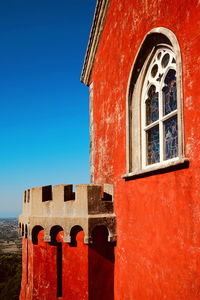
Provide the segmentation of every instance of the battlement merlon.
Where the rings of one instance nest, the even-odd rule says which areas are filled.
[[[23,212],[19,218],[19,224],[21,229],[23,224],[28,226],[28,238],[31,239],[31,232],[34,226],[40,226],[47,229],[46,230],[45,234],[47,242],[49,238],[49,233],[51,226],[59,225],[66,230],[65,238],[66,242],[70,240],[70,230],[72,227],[77,225],[82,227],[84,231],[86,243],[89,243],[91,239],[91,232],[95,226],[106,226],[109,233],[108,241],[112,241],[116,240],[116,217],[114,213],[113,198],[113,185],[108,184],[104,184],[103,191],[101,185],[89,184],[81,184],[76,186],[74,194],[73,190],[73,186],[69,184],[65,185],[47,186],[32,188],[24,192],[23,207]]]
[[[104,186],[104,193],[102,193],[101,185],[87,184],[81,184],[76,186],[76,192],[74,193],[72,189],[74,187],[70,184],[66,185],[57,185],[52,187],[51,185],[32,188],[24,192],[23,211],[23,215],[30,216],[67,216],[65,215],[74,216],[74,215],[78,216],[90,214],[94,214],[113,213],[113,189],[112,185],[106,184]]]

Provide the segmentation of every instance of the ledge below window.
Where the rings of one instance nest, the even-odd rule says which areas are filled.
[[[174,161],[169,161],[168,163],[158,166],[151,166],[146,169],[143,169],[132,172],[122,175],[122,178],[126,180],[125,181],[137,179],[155,175],[158,174],[163,174],[169,172],[171,172],[189,167],[189,162],[190,162],[189,158],[181,158]]]

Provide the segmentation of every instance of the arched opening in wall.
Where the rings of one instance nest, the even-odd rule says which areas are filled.
[[[38,225],[36,226],[34,226],[32,230],[32,242],[34,245],[38,245],[38,235],[40,231],[44,230],[44,228]]]
[[[73,227],[72,227],[70,232],[71,240],[70,246],[73,247],[77,247],[77,242],[76,237],[77,239],[77,234],[82,231],[83,231],[83,228],[81,226],[77,225]]]
[[[22,236],[24,236],[24,224],[22,224]]]
[[[64,229],[60,226],[56,225],[52,227],[50,231],[51,240],[50,245],[58,247],[57,248],[57,297],[62,297],[62,237],[58,234]]]
[[[159,169],[172,165],[176,162],[180,162],[184,155],[182,91],[182,73],[180,48],[176,36],[168,29],[160,27],[152,30],[146,35],[143,41],[134,61],[129,79],[127,94],[127,175],[140,174],[145,171]]]
[[[92,234],[92,239],[93,243],[89,247],[89,255],[88,259],[89,267],[89,295],[90,299],[101,300],[107,300],[105,299],[114,300],[114,265],[115,261],[114,250],[115,243],[111,242],[108,242],[108,229],[104,226],[98,226],[93,229]]]
[[[28,228],[26,223],[25,228],[25,238],[29,237],[28,236]]]

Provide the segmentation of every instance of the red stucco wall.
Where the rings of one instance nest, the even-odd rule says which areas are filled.
[[[200,181],[199,176],[200,158],[200,86],[199,82],[200,42],[200,3],[196,0],[189,1],[185,0],[145,0],[141,1],[119,0],[112,0],[94,65],[91,81],[94,85],[93,91],[94,123],[94,183],[109,183],[114,184],[114,196],[115,212],[117,216],[117,245],[115,249],[115,300],[183,299],[189,300],[200,299]],[[176,35],[179,42],[182,56],[184,121],[185,152],[190,161],[190,168],[134,180],[126,181],[120,177],[126,173],[126,96],[128,81],[132,65],[137,52],[146,34],[152,29],[160,26],[168,28]]]
[[[27,282],[27,239],[23,238],[23,268],[20,300],[46,300],[60,299],[57,296],[57,246],[51,245],[48,243],[44,242],[44,231],[40,231],[38,235],[38,245],[34,245],[29,241],[29,248],[28,259],[29,277]],[[77,247],[71,247],[67,244],[62,242],[64,233],[60,231],[57,236],[57,241],[62,243],[62,249],[63,253],[62,258],[63,267],[62,286],[63,284],[62,293],[62,300],[72,299],[77,300],[79,299],[88,300],[88,281],[87,283],[88,274],[87,253],[88,249],[83,243],[83,232],[80,232],[77,236]]]
[[[77,247],[71,247],[67,243],[63,243],[63,293],[64,299],[73,299],[77,300],[81,298],[81,299],[86,300],[88,299],[88,247],[83,243],[84,237],[83,230],[77,234],[76,242],[77,240]]]
[[[112,300],[114,296],[113,290],[114,278],[114,251],[112,243],[107,243],[107,236],[104,231],[102,233],[101,228],[96,230],[93,245],[88,246],[84,244],[84,235],[83,231],[78,232],[76,239],[76,244],[70,245],[63,242],[64,232],[60,231],[55,238],[59,244],[54,245],[44,242],[44,230],[40,231],[38,235],[38,245],[34,245],[32,242],[28,241],[28,257],[27,254],[27,239],[23,238],[23,267],[20,300],[53,300],[57,299],[70,300],[86,300],[90,299],[101,300]],[[62,254],[59,261],[62,262],[62,293],[57,298],[57,265],[59,264],[57,260],[57,246],[62,246]],[[28,280],[27,277],[27,256],[28,258]]]
[[[43,241],[44,233],[42,230],[38,235],[38,245],[33,245],[32,242],[28,242],[28,257],[27,254],[27,239],[23,238],[23,264],[22,283],[21,287],[20,300],[35,299],[33,300],[47,299],[51,300],[56,299],[57,287],[56,276],[56,246],[51,246]],[[28,258],[28,280],[27,277],[27,256]]]

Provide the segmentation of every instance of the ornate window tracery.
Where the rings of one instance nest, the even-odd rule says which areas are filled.
[[[178,158],[178,126],[177,119],[178,121],[176,78],[176,61],[175,56],[172,50],[166,47],[161,47],[156,50],[148,68],[144,81],[142,92],[142,102],[141,106],[142,122],[142,164],[143,168],[149,165],[163,162],[166,160]]]

